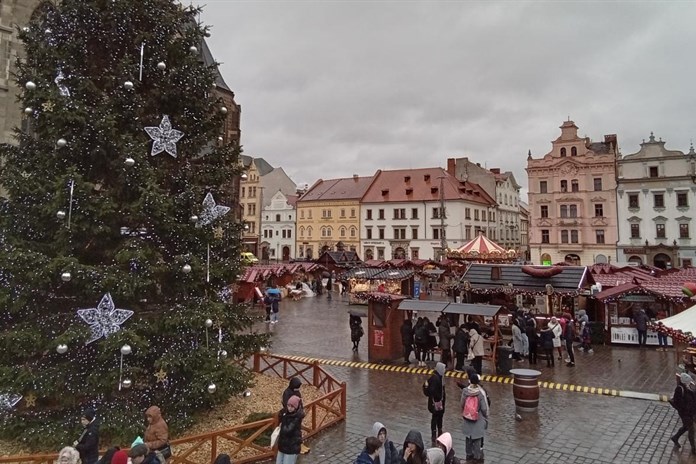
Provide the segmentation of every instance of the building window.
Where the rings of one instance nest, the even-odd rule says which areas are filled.
[[[367,209],[366,212],[366,220],[372,220],[372,211],[371,209]]]
[[[471,226],[466,226],[465,231],[465,238],[466,240],[470,240],[471,238]]]
[[[633,239],[640,238],[640,225],[638,224],[632,223],[631,225],[630,223],[630,228],[631,238]]]
[[[432,208],[432,219],[442,219],[442,218],[446,219],[446,217],[445,208],[441,207],[436,207],[438,208]]]
[[[345,238],[346,236],[346,229],[345,227],[341,227],[339,230],[340,236],[341,238]]]
[[[541,243],[547,244],[550,243],[550,238],[549,240],[550,235],[549,234],[549,230],[545,229],[544,229],[542,230],[541,231]]]
[[[433,231],[433,239],[439,239],[444,238],[442,232],[442,230],[438,228],[434,228]]]
[[[378,212],[378,219],[383,220],[385,219],[385,210],[383,209],[379,209]]]
[[[474,211],[474,220],[477,221],[479,220],[479,211],[480,210],[476,209]]]
[[[560,156],[562,157],[566,157],[566,148],[564,147],[563,146],[560,150]]]
[[[366,239],[372,239],[372,227],[366,227]]]
[[[355,227],[351,227],[350,230],[350,236],[351,238],[355,238],[357,234],[357,229]]]
[[[605,242],[605,237],[604,230],[596,230],[596,243],[599,244],[604,244]]]
[[[300,227],[299,231],[299,235],[300,237],[304,237],[304,227]]]
[[[561,205],[560,208],[560,217],[563,218],[567,218],[568,216],[568,205]]]
[[[577,230],[572,230],[570,231],[571,239],[571,243],[575,244],[579,243],[579,231]]]
[[[656,224],[656,237],[659,238],[666,238],[666,235],[665,224]]]
[[[654,196],[654,208],[664,208],[664,194],[660,193],[655,193]]]
[[[416,228],[412,228],[411,230],[412,234],[412,238],[413,240],[417,240],[418,238],[418,229]]]
[[[547,205],[543,205],[541,206],[540,207],[540,214],[541,218],[548,218],[548,207]]]
[[[246,194],[246,187],[242,187],[241,190],[241,197],[244,198],[245,198]]]
[[[630,194],[628,195],[629,201],[629,208],[639,208],[639,199],[638,194]]]
[[[380,240],[383,240],[385,237],[385,229],[383,228],[379,228],[378,231],[378,236]]]
[[[561,243],[567,244],[568,242],[569,244],[569,234],[568,230],[561,230]]]
[[[684,224],[679,224],[679,238],[689,238],[689,224],[687,223],[682,223]]]
[[[300,218],[303,219],[304,219],[305,216],[304,211],[305,210],[301,210],[300,213]]]
[[[573,146],[572,148],[571,146],[571,156],[577,156],[577,148]]]
[[[601,191],[602,189],[602,178],[594,178],[593,181],[594,187],[594,191]]]
[[[658,168],[657,166],[653,166],[649,167],[649,177],[652,178],[657,178],[659,173]]]
[[[341,209],[340,212],[340,216],[341,218],[345,218],[346,217],[345,210],[346,209]]]
[[[412,208],[411,213],[411,219],[418,219],[418,209],[416,208]]]
[[[312,210],[309,210],[308,213],[308,219],[312,219]]]
[[[603,210],[603,204],[595,204],[594,207],[595,217],[604,217]]]
[[[566,180],[561,180],[560,182],[560,186],[561,192],[567,192],[568,190],[568,181]]]
[[[406,215],[405,213],[406,209],[404,208],[397,208],[393,209],[393,219],[406,219]]]
[[[411,249],[412,259],[414,260],[419,259],[419,249],[417,248],[413,248]]]
[[[574,192],[579,192],[579,184],[577,179],[573,179],[571,182],[571,191]]]
[[[471,219],[471,215],[470,208],[465,208],[465,219]]]
[[[275,219],[276,222],[280,222],[281,220],[281,216],[280,214],[276,214]]]
[[[394,239],[397,240],[405,240],[406,238],[406,228],[400,228],[394,227],[396,228],[393,228]]]
[[[688,194],[685,192],[678,192],[677,195],[677,207],[688,207]]]
[[[547,181],[540,181],[539,184],[539,190],[541,194],[547,193]]]
[[[352,208],[351,211],[351,216],[349,217],[354,218],[356,217],[356,212],[355,208]]]

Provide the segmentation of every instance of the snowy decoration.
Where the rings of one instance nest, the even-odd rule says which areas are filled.
[[[78,315],[90,326],[91,332],[91,336],[85,344],[89,344],[103,337],[105,337],[120,330],[120,326],[129,318],[134,314],[132,310],[116,309],[110,294],[106,293],[96,308],[82,309],[77,310]]]
[[[203,210],[200,214],[196,226],[199,227],[210,224],[230,211],[230,207],[217,205],[214,200],[212,195],[209,191],[205,197],[203,203]]]
[[[172,128],[168,115],[164,115],[159,127],[145,127],[145,130],[150,137],[154,142],[151,151],[151,156],[154,156],[164,151],[165,151],[173,157],[177,158],[177,150],[176,143],[183,137],[184,133],[178,130]]]
[[[14,407],[22,400],[23,396],[22,395],[14,394],[4,393],[0,395],[0,409],[8,410]]]
[[[65,77],[61,69],[59,67],[57,74],[57,75],[54,81],[57,86],[59,90],[59,94],[63,97],[70,97],[71,95],[70,91],[65,84],[61,83],[65,80]]]

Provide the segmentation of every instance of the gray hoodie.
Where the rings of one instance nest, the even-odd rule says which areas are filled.
[[[395,464],[399,462],[398,456],[398,452],[393,442],[387,436],[383,445],[378,449],[378,454],[374,461],[375,464]],[[386,426],[379,422],[374,422],[370,436],[378,437],[380,431],[383,430],[387,432]]]

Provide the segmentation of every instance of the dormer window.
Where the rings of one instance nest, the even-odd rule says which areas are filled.
[[[385,196],[389,194],[389,190],[387,189],[383,189],[381,192],[382,196]]]
[[[560,149],[560,156],[562,157],[566,157],[566,148],[564,147]]]
[[[424,174],[424,180],[425,182],[429,182],[430,180],[430,175],[426,174],[425,176]]]
[[[404,182],[407,183],[409,183],[411,179],[411,177],[409,176],[405,176],[404,178]]]
[[[431,192],[432,194],[436,194],[438,192],[438,188],[436,187],[431,187]]]
[[[407,188],[406,190],[406,194],[409,195],[411,195],[413,193],[413,189],[411,188]]]

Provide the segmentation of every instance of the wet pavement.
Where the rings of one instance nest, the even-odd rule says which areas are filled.
[[[541,389],[539,410],[534,413],[521,413],[521,420],[516,420],[511,384],[498,381],[492,365],[484,363],[485,386],[491,399],[491,414],[485,444],[486,463],[696,463],[685,436],[681,440],[683,447],[676,451],[668,439],[678,427],[678,415],[666,402],[582,393],[574,388]],[[347,384],[348,420],[310,441],[311,452],[300,459],[300,463],[350,463],[356,458],[374,421],[384,422],[389,431],[389,437],[400,448],[407,432],[412,428],[421,431],[427,445],[430,439],[430,419],[420,385],[429,377],[427,373],[398,372],[326,364],[325,369]],[[544,362],[534,366],[515,362],[513,367],[532,367],[542,371],[541,381],[564,385],[606,388],[618,391],[670,395],[674,387],[675,353],[632,347],[594,346],[595,354],[576,353],[576,367],[570,368],[557,361],[555,368],[547,368]],[[367,337],[363,338],[358,354],[351,351],[347,298],[334,296],[329,302],[325,295],[293,302],[288,299],[281,303],[280,322],[272,327],[260,322],[254,329],[274,331],[272,351],[277,354],[304,356],[328,360],[367,361]],[[460,390],[454,378],[448,378],[446,389],[448,399],[443,429],[452,433],[455,449],[461,458],[464,454],[464,438],[460,430],[459,397]]]

